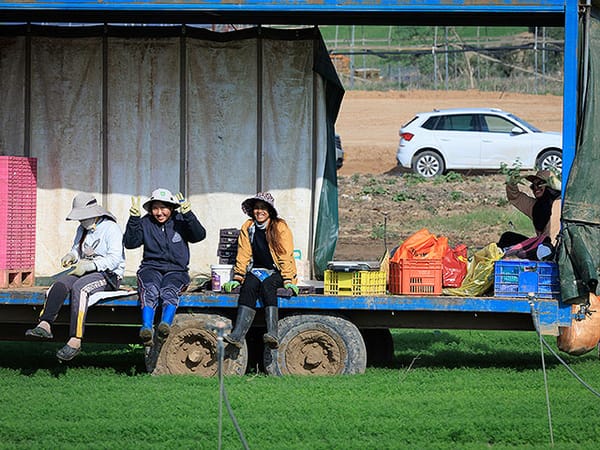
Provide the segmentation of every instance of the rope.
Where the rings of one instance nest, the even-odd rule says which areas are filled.
[[[544,379],[545,393],[547,409],[549,427],[550,439],[551,445],[554,446],[553,428],[552,423],[552,418],[550,402],[549,394],[547,373],[545,363],[545,358],[543,348],[543,339],[541,333],[538,332],[540,343],[541,359]],[[534,321],[536,329],[539,329],[539,318],[536,310],[534,316]]]
[[[568,363],[561,358],[556,352],[543,338],[539,329],[539,317],[538,312],[534,310],[534,306],[532,301],[530,301],[531,312],[534,319],[534,324],[536,333],[540,336],[540,338],[544,345],[552,354],[568,371],[572,376],[576,379],[587,389],[596,396],[600,398],[600,393],[583,380],[568,364]]]
[[[219,391],[218,435],[218,449],[221,450],[222,446],[222,404],[225,403],[227,410],[241,442],[245,450],[249,450],[249,447],[229,402],[226,390],[224,385],[223,374],[224,346],[223,337],[225,326],[224,322],[219,322],[216,324],[217,334],[217,351],[218,365]]]
[[[541,358],[543,371],[547,409],[551,445],[554,446],[554,441],[553,432],[551,411],[548,386],[548,381],[545,363],[544,352],[544,346],[556,357],[558,361],[566,367],[569,372],[585,387],[598,397],[600,397],[600,393],[595,390],[580,377],[554,350],[545,340],[542,335],[540,330],[539,313],[534,306],[534,302],[530,299],[529,301],[530,309],[533,320],[535,330],[539,337],[540,343]]]

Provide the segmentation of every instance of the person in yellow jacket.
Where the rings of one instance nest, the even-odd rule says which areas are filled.
[[[230,292],[239,286],[238,310],[234,330],[223,338],[226,342],[240,348],[247,332],[251,326],[255,316],[257,300],[260,298],[265,308],[265,316],[267,331],[263,337],[264,343],[273,349],[279,346],[278,333],[278,314],[277,289],[283,287],[289,289],[296,295],[298,294],[296,265],[293,253],[294,248],[292,232],[286,222],[278,216],[272,195],[267,192],[260,192],[255,196],[247,199],[241,204],[242,211],[250,217],[241,227],[238,239],[238,250],[232,280],[224,284],[224,291]]]

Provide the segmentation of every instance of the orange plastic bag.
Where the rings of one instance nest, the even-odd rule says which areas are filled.
[[[404,241],[394,254],[391,260],[393,262],[398,262],[402,259],[426,258],[433,259],[442,259],[445,254],[448,247],[448,240],[446,236],[437,237],[425,228],[423,228],[412,235]]]
[[[572,355],[582,355],[595,349],[600,339],[600,301],[597,296],[590,292],[589,297],[589,310],[590,314],[585,316],[582,320],[572,319],[570,327],[559,327],[559,335],[557,338],[557,346],[562,351]],[[571,313],[577,313],[580,307],[578,304],[573,304],[571,308]]]

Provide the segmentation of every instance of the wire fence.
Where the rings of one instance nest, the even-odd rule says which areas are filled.
[[[441,38],[436,33],[426,42],[403,46],[393,40],[391,30],[387,38],[343,38],[325,39],[332,60],[346,88],[351,89],[416,89],[455,90],[470,89],[510,91],[538,94],[562,94],[563,81],[564,39],[547,37],[545,29],[535,29],[531,32],[509,37],[461,39],[456,32],[449,32],[447,27]]]

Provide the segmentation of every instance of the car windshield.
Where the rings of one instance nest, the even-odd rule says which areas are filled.
[[[536,127],[532,125],[520,118],[512,114],[508,114],[509,117],[523,125],[528,128],[532,131],[538,133],[543,131],[540,130]]]

